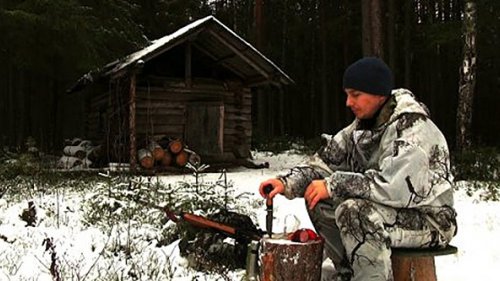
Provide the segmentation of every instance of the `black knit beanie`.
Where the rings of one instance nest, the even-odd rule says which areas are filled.
[[[351,64],[345,71],[343,79],[343,88],[345,89],[350,88],[371,94],[377,95],[390,96],[393,88],[394,87],[392,73],[390,69],[381,59],[374,57],[365,57]]]

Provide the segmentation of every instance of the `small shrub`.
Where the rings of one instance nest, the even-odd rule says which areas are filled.
[[[487,147],[485,148],[479,148],[468,150],[454,156],[453,159],[453,163],[454,173],[457,180],[491,180],[496,181],[500,180],[500,152],[495,148]]]
[[[275,153],[280,153],[291,150],[295,151],[299,153],[310,154],[314,153],[321,145],[321,141],[320,137],[304,140],[303,138],[293,137],[282,135],[284,136],[272,137],[254,136],[252,148],[256,150],[263,151],[269,151]]]
[[[476,148],[465,151],[452,157],[453,171],[456,181],[465,180],[471,183],[467,185],[466,190],[467,194],[471,195],[476,192],[480,192],[481,199],[487,201],[498,201],[500,198],[500,153],[497,148],[486,147],[484,148]]]

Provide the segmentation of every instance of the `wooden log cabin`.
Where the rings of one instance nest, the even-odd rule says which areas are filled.
[[[149,46],[83,76],[68,92],[76,92],[84,89],[88,98],[86,128],[86,137],[96,143],[102,143],[106,149],[110,161],[129,162],[133,169],[137,164],[137,151],[146,139],[158,140],[163,137],[179,138],[201,156],[204,163],[217,162],[225,162],[249,156],[252,133],[252,93],[257,88],[264,85],[274,85],[278,87],[293,83],[292,79],[255,48],[211,15],[191,23],[169,35],[152,42]]]

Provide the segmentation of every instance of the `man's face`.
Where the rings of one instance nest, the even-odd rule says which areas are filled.
[[[364,92],[353,89],[347,88],[345,91],[347,95],[346,106],[349,107],[354,114],[358,119],[368,119],[373,117],[374,115],[383,104],[387,98],[387,97],[379,95],[374,95]]]

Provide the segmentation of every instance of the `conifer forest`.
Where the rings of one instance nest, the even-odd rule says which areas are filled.
[[[452,149],[460,149],[471,146],[500,146],[500,92],[500,0],[215,0],[16,0],[0,0],[0,146],[22,147],[28,137],[32,137],[42,151],[53,152],[62,149],[64,138],[85,137],[85,126],[81,126],[85,113],[85,95],[80,93],[67,94],[67,90],[83,75],[145,47],[151,42],[205,16],[212,15],[271,60],[295,82],[282,87],[267,86],[252,92],[252,110],[253,142],[263,142],[276,137],[312,139],[323,133],[333,134],[351,122],[354,117],[345,106],[345,94],[342,88],[342,75],[346,67],[363,56],[379,56],[393,69],[396,87],[406,87],[428,106],[435,122],[445,135]]]

